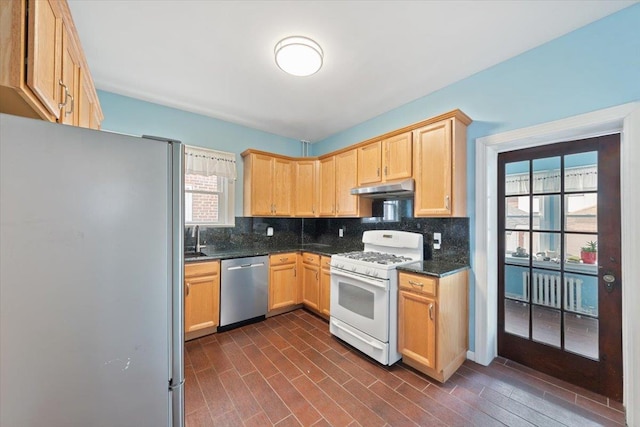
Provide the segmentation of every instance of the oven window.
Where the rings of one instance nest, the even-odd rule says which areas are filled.
[[[349,311],[370,319],[374,320],[374,304],[375,294],[372,292],[350,284],[349,283],[339,282],[338,302],[340,306]]]

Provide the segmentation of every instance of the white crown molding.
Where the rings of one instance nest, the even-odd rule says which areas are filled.
[[[476,139],[476,192],[474,269],[476,289],[475,296],[475,347],[474,356],[477,363],[488,365],[497,354],[497,161],[498,153],[570,140],[582,139],[617,132],[621,133],[622,263],[623,309],[623,357],[624,397],[628,425],[635,425],[636,421],[640,422],[640,369],[631,362],[640,359],[640,329],[633,326],[640,323],[640,288],[634,285],[634,277],[640,277],[640,245],[637,238],[640,206],[640,192],[634,192],[632,186],[640,180],[640,102],[635,102],[537,125]]]

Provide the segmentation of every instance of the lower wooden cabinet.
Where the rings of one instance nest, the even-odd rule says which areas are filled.
[[[302,303],[307,307],[319,313],[320,289],[320,255],[304,252],[301,255],[301,263],[300,263],[302,279]]]
[[[320,278],[319,312],[323,317],[329,318],[330,314],[330,263],[331,257],[327,256],[320,256],[320,263],[321,267]]]
[[[468,293],[467,289],[468,273],[467,270],[440,278],[403,272],[399,272],[398,325],[398,350],[402,355],[403,362],[439,381],[444,382],[454,373],[465,360],[468,347]]]
[[[269,296],[268,301],[268,311],[292,306],[300,302],[299,297],[298,285],[297,262],[298,254],[294,252],[290,253],[275,254],[270,256]]]
[[[185,307],[184,305],[185,331],[188,340],[190,338],[188,334],[200,331],[214,332],[219,323],[220,279],[220,261],[205,262],[186,264],[184,274],[185,278],[184,283]]]

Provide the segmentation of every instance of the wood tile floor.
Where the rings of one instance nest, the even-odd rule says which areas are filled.
[[[262,322],[188,342],[185,346],[186,396],[186,427],[207,426],[447,426],[601,426],[624,426],[624,410],[621,404],[501,358],[486,367],[467,361],[447,383],[440,384],[400,363],[387,367],[377,364],[330,335],[325,321],[301,309]]]

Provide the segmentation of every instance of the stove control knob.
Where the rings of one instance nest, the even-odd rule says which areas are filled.
[[[365,272],[366,275],[371,275],[371,270],[369,269],[368,268]]]
[[[379,272],[377,271],[373,271],[372,273],[373,277],[377,277],[379,276]]]
[[[357,266],[356,268],[356,266],[352,266],[351,269],[352,271],[356,271]]]

